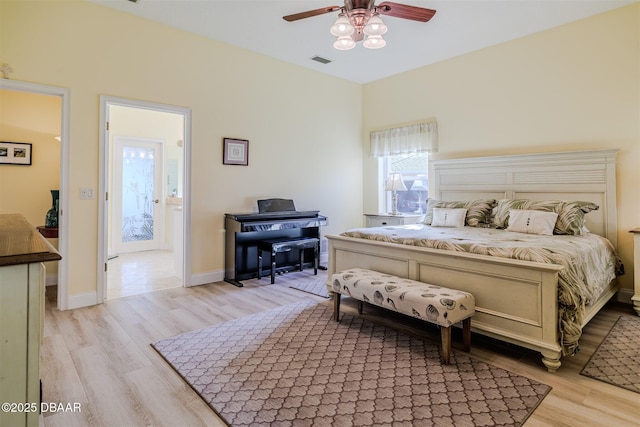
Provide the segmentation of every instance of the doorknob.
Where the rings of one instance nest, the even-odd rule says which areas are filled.
[[[159,199],[155,199],[154,202],[154,203],[158,204],[159,203]]]

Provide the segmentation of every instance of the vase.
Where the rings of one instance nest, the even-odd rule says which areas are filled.
[[[50,190],[52,198],[52,204],[51,208],[47,211],[45,221],[45,228],[58,228],[59,202],[59,190]]]

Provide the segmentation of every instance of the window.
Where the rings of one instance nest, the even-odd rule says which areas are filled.
[[[392,191],[386,191],[386,183],[391,174],[400,174],[406,190],[397,191],[397,209],[399,213],[424,213],[426,209],[425,201],[428,197],[428,153],[436,152],[438,147],[438,135],[437,124],[434,119],[426,122],[395,128],[374,131],[370,132],[371,156],[379,158],[379,171],[380,207],[383,211],[393,212]]]
[[[384,208],[383,212],[392,212],[392,191],[385,191],[385,183],[387,178],[392,173],[397,173],[401,174],[402,180],[407,190],[397,192],[398,198],[398,203],[397,208],[400,213],[425,213],[426,209],[426,200],[428,197],[428,153],[413,153],[407,154],[391,155],[380,157],[381,182],[379,188],[381,188],[384,194],[382,198],[384,204]]]

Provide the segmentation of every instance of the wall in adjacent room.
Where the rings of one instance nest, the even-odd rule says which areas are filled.
[[[17,213],[22,214],[33,226],[44,226],[47,211],[52,207],[51,190],[59,190],[60,176],[60,143],[56,138],[61,134],[61,101],[60,97],[6,90],[0,90],[0,141],[26,143],[32,144],[32,165],[18,165],[0,164],[0,214]],[[57,262],[46,263],[48,276],[55,275],[57,271]],[[51,239],[51,243],[56,247],[58,239]]]
[[[46,213],[53,206],[50,190],[59,188],[60,170],[60,142],[54,138],[60,137],[61,117],[61,101],[59,97],[34,94],[8,90],[0,90],[0,141],[26,143],[32,143],[32,165],[0,165],[0,213],[21,213],[33,226],[44,225]]]

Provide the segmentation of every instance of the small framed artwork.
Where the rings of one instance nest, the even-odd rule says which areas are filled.
[[[223,164],[232,165],[241,165],[248,166],[248,146],[249,142],[248,140],[229,138],[223,138]]]
[[[25,165],[32,165],[32,143],[0,142],[0,164]]]

